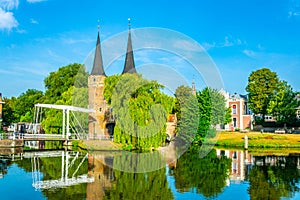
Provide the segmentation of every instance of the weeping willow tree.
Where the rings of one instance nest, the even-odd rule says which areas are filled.
[[[174,103],[174,98],[167,95],[161,92],[164,87],[155,81],[151,81],[144,79],[141,75],[135,74],[126,74],[122,75],[116,75],[106,78],[105,82],[104,95],[108,103],[110,103],[113,109],[113,113],[116,117],[116,124],[114,132],[114,141],[130,148],[143,149],[152,148],[156,148],[162,145],[166,139],[166,123],[168,114],[171,113]]]

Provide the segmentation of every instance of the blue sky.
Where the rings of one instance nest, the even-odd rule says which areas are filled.
[[[252,71],[265,67],[269,68],[277,73],[280,79],[288,81],[296,91],[300,91],[299,73],[300,67],[300,0],[283,0],[269,1],[253,0],[245,1],[237,0],[219,1],[215,0],[205,1],[198,0],[182,1],[175,0],[169,1],[156,0],[148,1],[110,1],[88,0],[83,1],[65,0],[0,0],[0,91],[5,97],[18,96],[29,88],[44,90],[43,81],[50,71],[55,71],[60,67],[76,62],[83,63],[95,47],[97,32],[97,20],[100,19],[101,29],[101,41],[104,42],[120,32],[127,32],[127,18],[130,17],[133,29],[152,27],[164,28],[176,31],[185,35],[200,44],[206,51],[215,64],[220,73],[226,90],[232,93],[236,92],[244,94],[248,76]],[[145,54],[136,52],[135,56],[139,72],[139,64],[147,65],[147,60]],[[197,87],[202,88],[201,83],[196,81]],[[171,65],[161,60],[159,64]],[[135,40],[133,36],[133,46],[135,46]]]

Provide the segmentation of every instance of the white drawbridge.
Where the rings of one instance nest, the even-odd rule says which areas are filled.
[[[81,138],[79,132],[80,132],[86,135],[84,128],[83,128],[74,114],[73,111],[77,112],[88,113],[93,113],[96,111],[93,109],[89,109],[72,106],[65,105],[45,104],[36,104],[35,107],[35,111],[34,122],[35,124],[39,124],[41,120],[42,116],[42,108],[46,108],[62,110],[62,114],[63,118],[62,123],[62,138],[68,139],[71,135],[71,128],[74,133],[75,133],[77,138]],[[76,126],[73,124],[76,122],[78,126],[79,128],[80,126],[80,130],[76,130]],[[72,115],[72,117],[75,121],[71,121],[70,112]],[[35,135],[36,133],[36,128],[35,130]]]

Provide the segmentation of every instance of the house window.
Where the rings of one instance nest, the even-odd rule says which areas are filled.
[[[245,103],[244,106],[244,114],[247,115],[249,114],[247,103]]]
[[[233,127],[237,127],[237,119],[235,118],[233,118]]]
[[[232,114],[237,114],[237,110],[236,105],[233,105],[232,108]]]

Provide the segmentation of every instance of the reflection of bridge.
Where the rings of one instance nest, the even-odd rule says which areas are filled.
[[[88,154],[85,154],[82,159],[82,154],[78,152],[60,151],[44,151],[42,152],[27,152],[22,155],[26,158],[31,158],[32,170],[32,177],[33,181],[32,186],[36,189],[43,189],[58,188],[75,185],[82,183],[89,183],[94,181],[94,177],[89,177],[87,174],[75,176],[84,162],[88,158]],[[40,158],[44,158],[47,157],[61,157],[62,161],[61,162],[61,178],[56,180],[41,180],[42,174],[40,170]],[[77,168],[70,177],[69,170],[72,166]],[[76,167],[75,164],[75,160],[80,160],[80,164]]]

